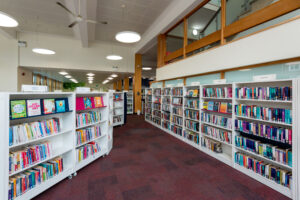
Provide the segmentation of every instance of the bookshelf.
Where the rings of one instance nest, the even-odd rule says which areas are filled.
[[[127,114],[133,114],[133,110],[134,106],[133,108],[134,103],[133,98],[133,91],[128,91],[127,94]]]
[[[161,107],[162,111],[162,128],[169,131],[171,130],[171,88],[162,88],[162,103]]]
[[[117,126],[125,124],[124,123],[124,93],[122,92],[114,92],[113,95],[113,126]]]
[[[146,88],[145,91],[145,119],[148,121],[152,122],[152,89],[150,88]]]
[[[152,98],[152,122],[159,126],[161,126],[161,88],[155,88],[151,91],[153,91]]]
[[[49,162],[62,162],[64,167],[62,169],[50,178],[46,179],[31,189],[19,194],[15,199],[31,199],[54,185],[64,179],[72,176],[75,157],[74,146],[73,142],[75,126],[74,120],[75,112],[75,97],[74,93],[0,93],[0,109],[1,113],[0,117],[0,121],[2,136],[0,151],[1,156],[0,157],[0,175],[1,179],[0,184],[0,193],[1,199],[8,199],[9,189],[9,181],[13,182],[22,176],[26,175],[34,169],[38,168],[42,165],[50,165]],[[69,111],[65,112],[49,114],[11,120],[10,117],[10,100],[35,100],[38,99],[68,99]],[[44,122],[48,121],[48,126],[54,118],[58,122],[55,126],[52,122],[52,128],[40,135],[35,132],[32,136],[27,135],[27,141],[19,142],[14,139],[21,138],[21,132],[15,132],[13,135],[13,145],[9,145],[8,141],[11,138],[9,128],[11,127],[24,126],[24,123],[31,124],[33,128],[33,123]],[[36,152],[35,156],[31,157],[32,162],[25,162],[16,169],[9,172],[9,158],[12,153],[27,150],[27,146],[31,148],[31,153]],[[42,148],[47,147],[47,151],[42,154],[38,150],[37,146]],[[58,161],[58,158],[63,159]]]
[[[296,79],[282,80],[225,84],[215,84],[195,86],[173,87],[161,88],[162,94],[162,102],[161,106],[162,118],[161,127],[146,118],[146,121],[175,137],[224,163],[266,185],[290,198],[296,199],[299,195],[298,172],[299,155],[297,151],[300,138],[297,134],[298,111],[300,103],[297,90],[300,86],[300,80]],[[255,172],[249,167],[244,167],[240,159],[247,159],[252,162],[259,162],[268,168],[269,172],[276,173],[282,177],[286,177],[285,182],[281,184],[272,179]],[[249,131],[246,127],[258,127],[266,127],[261,130],[271,130],[266,128],[267,127],[272,127],[279,131],[280,139],[270,138],[270,132],[265,135],[254,134],[257,132]],[[292,99],[285,95],[285,99],[277,98],[265,99],[263,94],[276,95],[275,87],[280,88],[290,88],[278,90],[276,94],[292,94]],[[252,93],[252,88],[266,88],[266,90],[260,89],[259,93],[261,98],[255,98],[250,95],[246,99],[244,94]],[[199,89],[199,95],[191,98],[187,95],[188,91]],[[168,112],[168,107],[169,103],[171,112],[170,121],[170,130],[167,125],[168,119],[164,114]],[[193,99],[199,102],[199,107],[190,107],[191,103]],[[199,135],[199,144],[187,133],[192,133],[192,136]],[[173,127],[178,127],[182,128],[183,132],[174,132]],[[248,93],[237,88],[249,88]],[[177,108],[183,109],[183,114],[180,113]],[[195,122],[193,127],[190,126],[190,122]],[[195,128],[199,123],[199,132]],[[249,147],[256,147],[256,152]],[[171,96],[168,95],[166,91],[170,91]],[[199,113],[199,118],[193,117]],[[283,136],[285,130],[287,134]],[[292,176],[291,180],[287,177]],[[182,93],[178,92],[182,89]],[[246,146],[250,144],[253,146]]]
[[[76,104],[80,104],[80,101],[87,99],[95,102],[96,97],[101,102],[101,105],[95,105],[93,109],[77,109],[75,118],[76,130],[74,140],[75,147],[74,150],[76,155],[76,160],[74,168],[74,175],[76,175],[77,171],[104,155],[108,155],[108,141],[109,119],[109,93],[93,93],[76,93]],[[99,144],[99,149],[92,154],[86,155],[86,151]],[[84,116],[89,120],[82,125],[78,122],[85,119]],[[88,152],[93,152],[92,150]]]

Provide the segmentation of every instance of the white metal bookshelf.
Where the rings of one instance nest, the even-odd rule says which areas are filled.
[[[152,124],[152,89],[150,88],[146,88],[145,91],[145,118],[146,120],[151,122]]]
[[[164,128],[163,123],[169,121],[162,118],[162,125],[160,126],[154,123],[146,118],[146,121],[188,144],[226,164],[247,175],[277,191],[292,199],[298,199],[300,194],[299,176],[298,167],[300,163],[299,152],[300,137],[298,135],[300,128],[297,124],[299,117],[298,117],[300,101],[299,95],[300,81],[299,79],[292,79],[290,80],[284,80],[266,81],[239,83],[227,84],[215,84],[195,86],[173,87],[170,89],[177,88],[183,88],[184,92],[183,98],[184,98],[183,106],[178,106],[184,108],[182,131],[192,131],[190,128],[186,127],[184,121],[187,120],[199,121],[199,144],[189,140],[182,136],[176,134],[171,130]],[[236,131],[235,120],[239,119],[240,120],[288,129],[292,129],[292,143],[291,147],[292,151],[292,166],[277,161],[238,146],[236,146],[236,136],[240,135],[240,131]],[[292,172],[292,180],[289,187],[280,184],[253,171],[235,163],[235,154],[239,152],[249,157],[273,166],[277,169],[281,169],[285,172]],[[279,121],[263,120],[263,119],[237,115],[235,111],[235,106],[240,104],[254,106],[288,109],[292,110],[292,124]],[[242,99],[236,96],[236,87],[292,87],[292,99],[280,100],[250,99]],[[232,107],[231,112],[227,113],[209,111],[203,108],[203,102],[209,102],[207,101],[216,102],[232,103]],[[223,140],[209,135],[205,135],[202,130],[203,125],[224,131],[232,133],[231,138],[231,144]],[[200,88],[199,99],[199,107],[198,109],[186,107],[186,102],[189,98],[185,96],[187,91],[192,88]],[[214,97],[216,96],[203,96],[203,88],[224,88],[226,87],[232,88],[232,97],[224,96]],[[210,121],[202,120],[202,116],[206,113],[222,117],[231,118],[231,124],[226,125],[221,123],[216,124]],[[201,138],[205,138],[220,143],[223,151],[218,153],[201,145]],[[195,120],[185,115],[185,111],[189,109],[199,112],[199,120]],[[169,88],[162,88],[162,116],[164,112],[163,108],[165,104],[164,98],[168,98],[168,95],[164,95],[164,90]],[[272,141],[265,140],[260,138],[254,138],[262,144],[273,145]],[[171,106],[171,118],[178,115],[172,112],[173,107],[178,107],[177,105]],[[247,135],[243,135],[245,137],[253,140],[253,138]],[[173,98],[179,95],[171,95],[172,99]],[[172,125],[175,125],[170,119]]]
[[[152,93],[152,122],[160,126],[161,124],[161,91],[162,93],[161,88],[153,88]]]
[[[117,126],[125,124],[124,123],[124,92],[113,92],[113,126]]]
[[[184,106],[183,97],[184,93],[182,85],[177,87],[172,87],[171,92],[171,132],[179,137],[183,140],[184,140],[184,128],[183,130],[184,124],[184,117],[183,104]],[[177,102],[178,100],[179,102],[179,103]]]
[[[133,114],[133,110],[134,106],[132,105],[134,105],[133,96],[133,90],[132,92],[131,90],[127,92],[127,114]]]
[[[108,155],[108,141],[109,119],[109,94],[104,92],[100,93],[96,92],[93,92],[89,93],[76,93],[76,103],[78,103],[77,101],[81,98],[97,98],[101,97],[103,102],[102,106],[91,109],[77,110],[76,113],[79,114],[93,112],[98,112],[100,113],[100,117],[99,121],[92,123],[87,123],[86,125],[80,126],[76,126],[76,131],[74,139],[76,158],[76,160],[74,168],[74,175],[76,175],[78,170],[79,170],[87,165],[91,163],[100,157],[106,155]],[[78,161],[78,156],[79,156],[78,152],[80,148],[84,148],[82,147],[92,142],[97,142],[100,146],[100,151],[92,155],[87,156],[86,158],[80,161]],[[91,138],[84,142],[80,142],[76,140],[78,140],[77,134],[79,134],[79,132],[88,128],[92,128],[96,127],[100,127],[100,136]],[[77,124],[76,119],[77,121],[77,116],[75,119],[75,123]]]

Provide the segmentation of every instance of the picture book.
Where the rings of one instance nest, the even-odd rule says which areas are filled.
[[[227,113],[227,103],[222,102],[220,108],[220,112],[225,113]]]
[[[103,98],[104,97],[99,96],[101,97],[94,97],[94,104],[96,108],[103,107],[104,107]]]
[[[68,101],[67,103],[68,99],[66,98],[64,99],[55,99],[56,112],[59,113],[68,111]]]
[[[50,114],[55,113],[55,99],[43,99],[43,114]]]
[[[77,112],[79,110],[84,110],[84,104],[83,97],[76,97],[76,108]]]
[[[10,100],[11,112],[11,118],[14,119],[23,118],[27,117],[26,100],[12,100],[11,102]]]
[[[84,104],[84,109],[92,109],[93,108],[92,97],[85,97],[83,98]]]
[[[37,99],[33,100],[27,100],[27,105],[28,117],[34,116],[38,116],[42,114],[41,111],[41,101],[40,99]]]
[[[208,104],[208,106],[207,110],[213,111],[214,109],[214,102],[213,101],[209,101]]]
[[[203,109],[207,110],[208,108],[208,102],[203,102],[202,106],[202,110]]]

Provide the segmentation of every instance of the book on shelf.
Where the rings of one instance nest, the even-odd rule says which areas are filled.
[[[36,139],[41,138],[55,134],[59,132],[60,130],[60,119],[58,118],[53,118],[53,119],[38,121],[29,123],[25,123],[11,126],[9,129],[9,146],[15,145]]]
[[[12,200],[16,198],[21,196],[27,192],[57,175],[63,172],[64,168],[63,161],[63,157],[59,157],[47,162],[38,165],[31,169],[23,172],[16,176],[13,176],[9,178],[8,196],[8,200]]]
[[[172,100],[172,104],[175,105],[182,105],[183,101],[184,100],[180,97],[173,97]]]
[[[173,124],[171,127],[171,131],[176,134],[182,136],[182,127],[178,126]]]
[[[42,100],[43,104],[43,114],[51,114],[55,113],[56,109],[55,108],[55,99],[44,99]]]
[[[77,162],[79,162],[88,158],[93,155],[94,155],[99,152],[101,151],[100,144],[100,142],[94,141],[95,142],[91,142],[81,147],[76,150],[77,158]]]
[[[100,122],[101,118],[101,112],[99,111],[88,111],[90,112],[81,113],[77,113],[76,116],[76,126],[79,127],[86,125],[88,125],[94,123]]]
[[[186,96],[189,97],[198,97],[199,93],[199,90],[197,89],[191,89],[187,91]]]
[[[207,135],[229,144],[232,144],[232,133],[227,131],[226,131],[216,128],[202,124],[201,128],[201,132],[205,135]]]
[[[183,118],[181,117],[176,116],[172,116],[172,122],[176,124],[177,125],[178,125],[182,126],[183,122]]]
[[[98,97],[94,97],[94,102],[95,108],[100,108],[106,106],[104,105],[103,96],[96,96]]]
[[[76,131],[76,136],[77,145],[79,145],[85,143],[101,136],[101,128],[98,124],[97,126],[95,126],[83,129],[80,129]]]
[[[10,102],[10,106],[11,118],[14,119],[24,118],[27,117],[27,113],[26,100],[11,100]]]
[[[231,129],[232,129],[232,120],[231,118],[218,115],[216,115],[209,113],[202,112],[201,115],[201,121],[204,122],[216,125],[224,128]]]
[[[121,100],[122,97],[121,94],[114,94],[114,97],[113,97],[115,101],[117,101]]]
[[[202,137],[201,140],[201,146],[210,150],[216,153],[222,153],[223,151],[222,147],[222,143],[212,140],[208,138]]]
[[[196,133],[188,130],[184,130],[184,134],[183,134],[185,138],[195,143],[195,144],[199,144],[199,133]]]
[[[185,117],[193,120],[199,120],[199,111],[191,110],[187,109],[183,112],[185,113]]]
[[[277,101],[275,100],[287,101],[291,101],[292,99],[292,87],[286,86],[288,87],[246,87],[236,88],[236,98],[247,99],[251,99],[268,100],[272,100]]]
[[[192,99],[194,100],[188,99],[185,101],[185,107],[193,109],[199,109],[199,100],[197,99],[198,100]]]
[[[183,116],[183,111],[182,107],[173,107],[172,110],[172,114]]]
[[[262,176],[275,182],[286,187],[290,188],[290,186],[292,182],[292,173],[285,170],[279,168],[273,165],[272,165],[248,155],[239,152],[235,152],[235,163]]]
[[[42,114],[41,107],[41,100],[39,99],[36,99],[32,100],[27,100],[27,107],[28,117],[37,116],[41,115]]]
[[[183,96],[183,88],[173,88],[172,91],[172,95],[175,96]]]
[[[199,122],[197,122],[186,119],[185,122],[185,127],[189,129],[190,130],[197,132],[199,132]]]
[[[224,87],[222,88],[203,88],[203,97],[207,97],[220,98],[232,98],[232,87]]]
[[[213,101],[209,101],[207,102],[203,102],[203,107],[202,105],[203,110],[207,110],[210,111],[223,113],[228,114],[232,113],[232,103],[224,102],[217,102]],[[206,107],[207,104],[207,109],[205,109]]]
[[[69,111],[68,108],[69,110],[68,100],[67,98],[63,98],[61,99],[55,99],[56,111],[58,113]]]

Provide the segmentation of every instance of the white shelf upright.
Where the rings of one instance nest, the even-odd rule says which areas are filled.
[[[124,92],[113,92],[113,126],[117,126],[125,124],[124,123],[124,114],[125,116],[124,109]]]
[[[133,91],[131,90],[125,93],[127,93],[127,114],[133,114],[134,105],[133,96]]]

